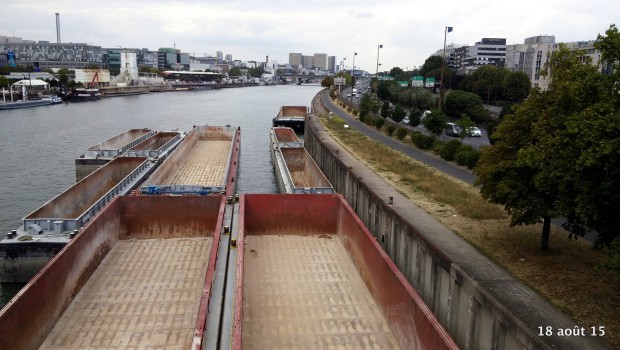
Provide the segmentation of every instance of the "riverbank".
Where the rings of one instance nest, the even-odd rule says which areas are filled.
[[[334,139],[389,183],[399,192],[424,210],[452,231],[466,240],[482,253],[534,290],[541,296],[584,327],[604,327],[606,332],[604,340],[615,348],[620,347],[620,321],[617,316],[620,305],[620,285],[611,273],[597,270],[596,265],[604,259],[603,255],[591,249],[589,244],[581,240],[568,240],[566,232],[556,228],[552,232],[549,253],[538,250],[541,229],[540,225],[521,227],[510,227],[508,217],[501,207],[489,204],[480,197],[477,189],[470,185],[454,179],[378,143],[349,128],[344,128],[343,122],[336,117],[329,118],[327,110],[316,97],[313,101],[314,111]],[[339,107],[339,112],[347,112]]]

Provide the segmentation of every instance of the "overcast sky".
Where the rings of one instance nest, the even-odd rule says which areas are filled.
[[[265,56],[287,64],[289,52],[300,52],[307,56],[322,52],[337,58],[337,65],[346,57],[345,66],[351,66],[356,51],[355,66],[373,73],[376,69],[378,44],[383,45],[378,58],[382,69],[387,70],[395,66],[407,69],[421,66],[430,55],[443,47],[445,26],[451,26],[455,29],[447,35],[447,44],[473,45],[484,37],[506,38],[508,44],[523,43],[524,38],[539,35],[555,35],[556,42],[593,40],[620,19],[620,0],[544,0],[498,1],[464,0],[422,1],[413,0],[351,1],[313,0],[300,1],[282,0],[208,0],[204,1],[180,0],[114,0],[92,1],[3,0],[0,6],[0,35],[56,42],[55,12],[60,13],[61,41],[66,42],[86,43],[104,47],[146,48],[156,50],[161,47],[173,47],[197,56],[214,55],[218,51],[232,55],[234,59],[263,61]]]

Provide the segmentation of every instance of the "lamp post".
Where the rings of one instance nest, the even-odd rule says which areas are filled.
[[[355,59],[356,55],[357,57],[357,52],[354,52],[353,58],[352,71],[352,93],[353,91],[353,86],[354,88],[355,82],[354,74],[355,70],[355,64],[354,66]],[[351,92],[350,101],[352,102],[353,93],[352,94]]]
[[[379,55],[380,49],[384,46],[381,44],[378,45],[377,54],[377,62],[375,78],[378,78],[378,74],[379,60]]]
[[[445,65],[446,55],[445,50],[446,52],[446,43],[447,33],[452,31],[454,27],[445,27],[444,38],[443,54],[442,61],[441,73],[440,88],[439,96],[438,101],[438,108],[441,108],[441,104],[443,85],[444,65]]]

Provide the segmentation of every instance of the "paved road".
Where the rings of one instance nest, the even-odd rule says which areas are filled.
[[[448,175],[470,184],[474,183],[476,178],[470,171],[455,165],[451,163],[410,146],[405,145],[353,118],[333,104],[326,89],[320,93],[321,100],[326,108],[343,119],[350,125],[360,132],[368,137],[405,154]],[[590,242],[594,242],[597,236],[596,232],[590,232],[583,238]],[[553,224],[559,227],[567,220],[563,218],[557,218],[552,220]]]
[[[346,121],[351,126],[363,134],[387,146],[403,153],[448,175],[461,180],[470,184],[474,184],[475,177],[470,171],[431,155],[416,148],[405,145],[378,131],[357,120],[341,110],[332,103],[327,90],[321,92],[321,100],[326,108]]]

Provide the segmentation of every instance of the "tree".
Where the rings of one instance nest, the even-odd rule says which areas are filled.
[[[260,66],[256,68],[250,68],[248,72],[249,75],[253,77],[260,78],[264,72],[265,72],[263,67],[261,66]]]
[[[418,109],[414,107],[409,112],[409,125],[413,127],[417,127],[421,122],[421,110]]]
[[[456,117],[465,114],[469,115],[474,121],[482,122],[490,120],[489,113],[483,107],[482,99],[474,93],[467,92],[460,90],[450,90],[445,97],[445,108],[446,114]]]
[[[10,86],[10,80],[7,78],[1,75],[0,76],[0,87],[4,87],[9,88]]]
[[[432,110],[432,113],[423,119],[422,123],[425,128],[437,137],[442,133],[446,125],[446,116],[440,109]]]
[[[390,117],[391,114],[389,102],[385,100],[381,107],[381,116],[384,118]]]
[[[466,136],[470,136],[472,128],[476,126],[474,122],[465,114],[462,114],[460,119],[456,122],[456,124],[460,129],[459,135],[462,141]]]
[[[404,118],[406,114],[405,110],[399,105],[397,104],[394,109],[391,116],[392,120],[398,123],[402,121]]]
[[[406,79],[404,72],[401,68],[397,67],[394,67],[390,70],[389,75],[391,76],[397,81]]]
[[[332,77],[325,77],[321,82],[321,86],[324,87],[328,88],[334,85],[334,78]]]
[[[58,70],[58,79],[61,85],[62,84],[67,84],[69,80],[69,75],[68,77],[69,71],[67,68],[62,68]]]
[[[531,83],[529,77],[523,72],[510,72],[506,77],[503,83],[504,97],[511,101],[517,102],[521,102],[525,100],[530,93],[531,89]]]
[[[493,202],[503,204],[511,216],[511,224],[516,225],[537,223],[543,221],[541,249],[547,250],[551,217],[563,217],[568,220],[564,226],[572,235],[582,235],[592,229],[599,233],[599,244],[607,244],[620,235],[615,222],[620,215],[620,100],[615,85],[617,80],[611,77],[606,80],[580,51],[571,51],[561,44],[559,50],[552,55],[543,72],[552,79],[546,91],[534,90],[528,99],[511,114],[503,117],[494,134],[495,144],[485,149],[475,169],[482,195]],[[599,39],[607,49],[620,48],[620,40],[615,34],[613,25],[606,36]]]
[[[238,67],[233,67],[228,71],[228,75],[231,76],[241,76],[242,74],[241,69]]]

